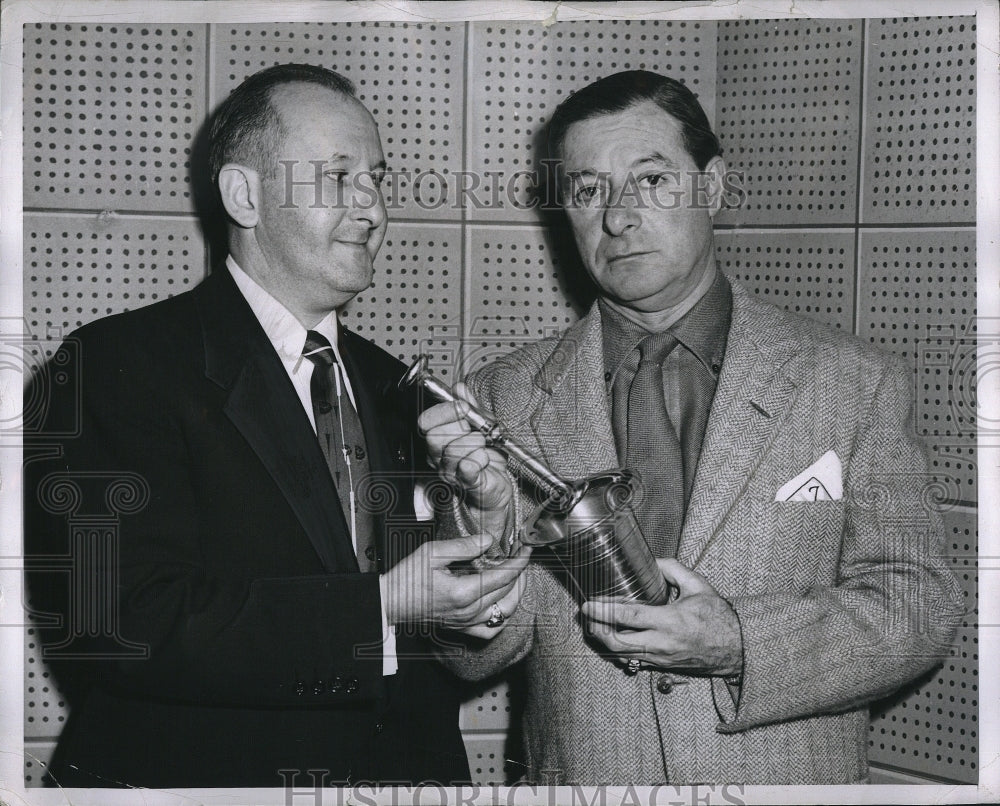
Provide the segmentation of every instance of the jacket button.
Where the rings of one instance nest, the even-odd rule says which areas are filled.
[[[356,677],[350,677],[347,682],[346,689],[347,693],[351,693],[355,692],[358,688],[359,682]]]
[[[673,679],[668,675],[661,675],[657,678],[656,687],[659,692],[663,694],[669,694],[673,688]]]
[[[338,675],[331,680],[329,684],[329,691],[334,694],[338,693],[342,690],[344,683],[343,678]]]
[[[315,695],[320,695],[325,693],[326,686],[325,682],[321,680],[317,680],[313,685],[312,692]]]
[[[384,729],[384,725],[382,722],[378,722],[375,726],[375,731],[378,735],[382,733]]]
[[[301,696],[305,693],[306,689],[306,684],[302,681],[297,681],[295,685],[295,691],[296,695]]]

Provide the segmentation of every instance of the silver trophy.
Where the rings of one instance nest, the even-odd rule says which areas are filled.
[[[609,599],[659,605],[669,601],[670,590],[642,534],[631,506],[637,487],[636,475],[625,469],[610,470],[578,480],[567,480],[558,475],[505,431],[502,425],[481,409],[470,406],[465,421],[485,436],[487,445],[495,448],[505,456],[510,472],[534,486],[546,497],[522,525],[521,540],[527,545],[548,547],[566,569],[584,599]],[[427,356],[421,354],[400,381],[400,386],[418,384],[443,403],[459,400],[450,387],[429,370]]]

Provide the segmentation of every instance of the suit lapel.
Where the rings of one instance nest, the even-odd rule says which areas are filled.
[[[220,266],[202,285],[203,293],[197,298],[205,346],[206,376],[229,392],[223,410],[257,455],[290,505],[327,571],[359,570],[337,494],[318,443],[285,370],[268,339],[225,268]]]
[[[774,315],[770,308],[754,300],[745,289],[733,283],[733,318],[721,375],[711,410],[678,552],[678,560],[689,567],[696,566],[708,545],[718,532],[776,435],[797,393],[796,378],[801,341],[795,337],[786,321]]]
[[[595,304],[586,316],[568,329],[534,378],[534,385],[542,395],[542,399],[532,418],[531,425],[544,459],[553,470],[569,478],[580,478],[618,466],[604,379],[603,348],[599,310]]]

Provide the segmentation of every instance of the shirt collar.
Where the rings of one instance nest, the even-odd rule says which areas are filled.
[[[714,281],[693,307],[668,329],[688,351],[692,353],[716,379],[720,372],[731,320],[732,304],[732,292],[729,282],[721,271],[717,271]],[[649,332],[600,300],[605,371],[608,379],[612,379],[629,354]]]
[[[267,291],[238,266],[234,258],[230,254],[226,259],[226,265],[232,275],[235,282],[282,361],[288,362],[297,361],[302,354],[307,332],[305,327],[279,302]],[[338,321],[336,311],[332,311],[312,329],[326,337],[330,342],[339,358],[338,345]]]

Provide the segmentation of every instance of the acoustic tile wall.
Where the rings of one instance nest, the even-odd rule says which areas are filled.
[[[864,192],[860,209],[864,223],[972,223],[975,219],[975,21],[970,18],[936,18],[873,20],[868,27],[868,80],[865,90],[869,100],[863,135],[867,158],[864,163]]]
[[[718,43],[718,80],[719,132],[723,139],[730,168],[743,172],[748,196],[739,209],[723,213],[718,223],[735,225],[848,224],[856,220],[859,126],[861,116],[862,20],[760,21],[720,23]]]
[[[973,81],[973,27],[968,19],[676,22],[644,20],[574,23],[373,24],[41,25],[25,27],[25,316],[42,354],[47,341],[99,316],[151,302],[195,285],[221,255],[211,254],[197,215],[199,130],[210,110],[245,76],[277,61],[322,64],[347,74],[378,121],[392,180],[386,186],[391,224],[376,266],[376,283],[343,311],[344,322],[406,361],[425,351],[449,380],[522,342],[563,329],[586,309],[577,260],[557,217],[538,210],[541,129],[557,103],[578,86],[618,69],[645,68],[678,77],[696,92],[720,135],[730,166],[743,172],[747,201],[719,217],[718,257],[725,270],[765,298],[901,352],[914,362],[919,427],[933,442],[934,468],[951,503],[947,515],[954,561],[964,575],[970,615],[951,664],[888,710],[872,730],[872,758],[889,767],[963,781],[975,778],[975,499],[973,319],[975,311]],[[475,776],[486,783],[520,774],[510,726],[518,704],[518,681],[491,681],[470,693],[461,719]],[[25,689],[28,781],[36,784],[66,714],[29,632]],[[945,50],[925,53],[929,37]]]

